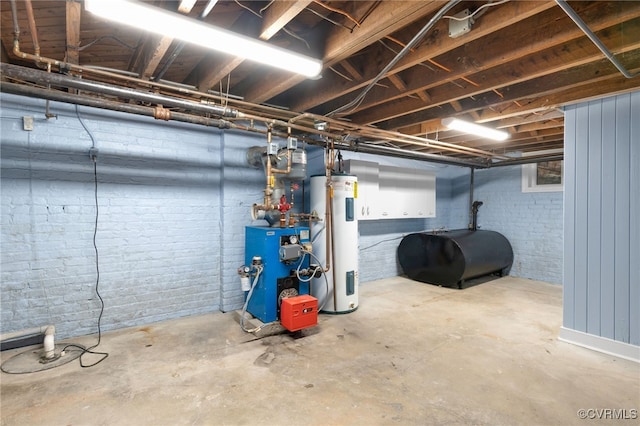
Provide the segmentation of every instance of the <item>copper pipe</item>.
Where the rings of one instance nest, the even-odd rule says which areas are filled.
[[[35,56],[40,56],[40,48],[38,40],[36,23],[33,11],[33,8],[31,0],[24,0],[25,5],[27,14],[29,29],[31,33],[31,38],[33,43]]]
[[[278,119],[269,118],[251,113],[237,112],[237,119],[255,120],[283,127],[291,127],[308,133],[322,136],[339,141],[343,140],[344,134],[351,134],[355,137],[366,137],[430,147],[440,147],[445,151],[465,153],[472,155],[480,155],[488,158],[506,160],[510,157],[490,152],[454,144],[450,144],[429,139],[386,130],[376,129],[370,126],[362,126],[328,117],[308,113],[302,114],[292,112],[290,122]],[[167,90],[176,93],[203,99],[222,99],[219,96],[173,85],[145,80],[116,73],[92,68],[27,53],[20,50],[19,38],[20,30],[18,23],[15,0],[10,0],[14,26],[14,34],[13,53],[20,58],[80,72],[86,77],[87,74],[93,74],[118,80],[137,84],[141,86]],[[333,125],[333,133],[317,130],[310,126],[296,126],[292,122],[303,118],[326,121]],[[233,127],[248,131],[265,133],[251,126],[238,126]],[[257,107],[249,102],[233,100],[233,104],[253,107]],[[273,113],[275,109],[269,107],[259,106],[263,111]],[[277,111],[281,114],[287,114],[281,110]]]
[[[346,17],[358,27],[362,24],[358,21],[348,13],[339,9],[330,6],[325,4],[318,0],[314,0],[314,3],[319,5],[330,11],[340,14]]]
[[[273,207],[271,204],[271,196],[273,192],[274,180],[272,172],[270,155],[267,152],[266,167],[266,185],[264,191],[264,205],[267,206]],[[272,138],[271,126],[269,126],[267,130],[267,145],[271,144]]]
[[[289,174],[291,171],[292,163],[292,159],[291,150],[287,150],[287,167],[288,168],[284,169],[271,168],[271,173],[274,174]]]

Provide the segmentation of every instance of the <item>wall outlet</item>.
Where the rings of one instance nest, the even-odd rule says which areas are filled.
[[[27,131],[31,131],[34,130],[34,120],[33,116],[23,116],[23,130]]]

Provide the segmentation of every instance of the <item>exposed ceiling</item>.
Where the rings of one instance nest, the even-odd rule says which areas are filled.
[[[320,120],[327,120],[329,128],[320,135],[346,148],[428,159],[440,158],[480,165],[503,163],[516,153],[563,148],[564,121],[561,107],[578,101],[640,89],[640,77],[626,78],[554,1],[460,1],[439,20],[432,19],[448,1],[338,1],[316,0],[280,1],[218,1],[206,18],[201,16],[209,1],[149,1],[154,5],[321,59],[324,65],[321,79],[312,80],[175,40],[105,21],[85,11],[81,1],[14,1],[19,29],[18,56],[15,51],[15,23],[9,1],[0,1],[3,74],[2,91],[51,97],[72,96],[105,100],[104,107],[115,104],[156,108],[158,118],[164,118],[157,102],[95,91],[23,75],[4,64],[33,68],[50,68],[51,74],[118,86],[139,92],[154,93],[196,105],[226,105],[242,111],[244,120],[229,118],[231,125],[252,128],[253,120],[271,119],[275,127],[291,124],[301,137]],[[595,1],[568,3],[625,70],[632,74],[640,70],[640,1]],[[492,142],[445,129],[439,120],[448,117],[464,118],[510,132],[508,142]],[[431,20],[434,25],[374,84],[361,102],[335,113],[355,100]],[[451,17],[467,10],[475,19],[469,30],[456,37],[450,37]],[[209,111],[164,101],[163,107],[173,118],[184,115],[211,117]],[[17,86],[34,88],[24,93]]]

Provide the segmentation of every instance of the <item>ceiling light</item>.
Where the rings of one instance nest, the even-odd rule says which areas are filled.
[[[473,123],[454,118],[446,118],[441,120],[442,125],[452,129],[475,135],[500,141],[506,140],[509,136],[508,132],[494,129]]]
[[[107,19],[138,28],[161,35],[170,37],[211,49],[311,77],[317,76],[322,68],[322,61],[280,48],[271,44],[197,21],[184,16],[138,2],[127,0],[85,0],[85,10]]]

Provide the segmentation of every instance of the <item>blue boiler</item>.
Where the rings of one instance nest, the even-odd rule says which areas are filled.
[[[309,227],[280,228],[246,226],[245,231],[245,265],[251,265],[255,257],[260,257],[264,268],[259,277],[247,306],[247,311],[264,323],[268,323],[279,320],[281,302],[283,298],[309,294],[309,283],[302,281],[297,277],[296,269],[309,267],[309,256],[303,252],[311,248]]]

